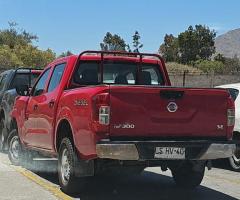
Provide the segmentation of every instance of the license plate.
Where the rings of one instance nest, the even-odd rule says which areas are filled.
[[[155,152],[154,158],[155,156],[155,158],[168,159],[185,159],[185,148],[171,147],[156,147]]]

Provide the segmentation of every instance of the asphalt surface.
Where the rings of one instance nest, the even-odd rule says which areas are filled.
[[[97,200],[101,199],[106,200],[120,199],[127,200],[132,200],[136,199],[141,200],[209,200],[231,200],[240,199],[240,173],[220,168],[214,168],[209,171],[207,170],[203,181],[200,187],[193,191],[185,191],[176,187],[172,179],[169,171],[165,172],[161,172],[160,168],[147,168],[141,175],[124,177],[122,176],[107,177],[95,179],[85,191],[73,196],[68,196],[60,191],[58,184],[56,173],[34,173],[22,167],[18,167],[12,166],[9,162],[6,154],[0,153],[0,200],[53,200],[57,199],[68,200],[72,199],[91,200]],[[36,161],[36,165],[55,169],[56,165],[54,161],[48,162]]]

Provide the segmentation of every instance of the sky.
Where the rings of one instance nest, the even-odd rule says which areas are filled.
[[[109,32],[120,35],[130,46],[132,42],[132,36],[136,30],[141,34],[141,41],[144,45],[141,51],[154,53],[158,51],[160,45],[163,41],[165,34],[172,34],[176,36],[181,32],[187,29],[189,25],[202,24],[207,26],[211,29],[215,29],[219,35],[233,29],[240,28],[240,0],[203,0],[199,1],[195,0],[114,0],[0,0],[0,29],[8,28],[8,22],[17,22],[19,27],[37,35],[40,39],[34,44],[41,49],[51,48],[58,54],[69,50],[76,54],[84,50],[100,50],[99,44],[103,39],[106,33]]]

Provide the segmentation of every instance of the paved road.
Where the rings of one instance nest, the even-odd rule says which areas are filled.
[[[15,167],[10,165],[6,155],[1,153],[0,154],[0,200],[53,200],[57,199],[68,200],[72,199],[91,200],[108,200],[117,199],[130,200],[134,199],[143,200],[205,200],[231,200],[240,199],[240,173],[234,172],[228,170],[216,168],[206,172],[206,174],[202,184],[199,188],[192,192],[188,192],[177,188],[173,182],[169,171],[162,173],[159,168],[147,168],[140,176],[126,177],[118,177],[104,178],[104,180],[99,179],[92,183],[91,188],[86,190],[85,192],[71,197],[63,194],[59,188],[56,175],[53,174],[49,175],[37,175],[21,167]],[[55,162],[51,164],[47,163],[48,166],[55,166]]]

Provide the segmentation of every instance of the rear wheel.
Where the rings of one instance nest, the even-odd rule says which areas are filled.
[[[20,165],[21,163],[21,159],[23,155],[22,147],[20,141],[18,134],[17,135],[17,130],[15,129],[11,131],[10,134],[9,142],[8,147],[9,147],[8,151],[8,155],[9,159],[12,163],[12,164],[16,165]]]
[[[185,162],[180,166],[174,169],[172,169],[172,172],[173,178],[177,186],[188,189],[193,189],[200,185],[202,180],[204,176],[205,169],[205,165],[199,165],[195,166],[193,163],[189,162]]]
[[[240,145],[237,145],[237,147],[235,151],[233,156],[229,158],[229,162],[232,169],[236,171],[240,171]]]
[[[75,169],[77,156],[74,150],[74,146],[69,138],[64,138],[61,143],[59,150],[58,159],[58,171],[59,183],[61,187],[64,192],[70,194],[75,193],[81,190],[84,186],[86,181],[85,178],[77,178],[74,173]]]

